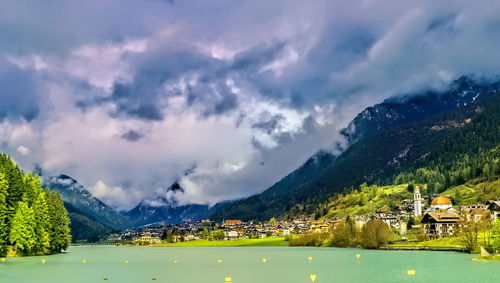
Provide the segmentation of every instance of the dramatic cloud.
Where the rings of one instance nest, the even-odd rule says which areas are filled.
[[[329,0],[307,1],[151,0],[69,1],[65,0],[33,1],[28,5],[12,0],[3,0],[0,7],[0,150],[11,154],[23,167],[51,174],[65,173],[77,179],[106,202],[121,209],[126,209],[178,180],[185,190],[179,202],[211,203],[258,193],[290,172],[320,149],[334,150],[341,139],[337,132],[363,108],[389,97],[406,93],[441,88],[457,77],[470,74],[488,78],[498,76],[500,68],[500,7],[494,0],[466,1],[357,1]]]

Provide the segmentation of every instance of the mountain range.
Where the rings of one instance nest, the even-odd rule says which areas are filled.
[[[61,195],[65,206],[71,219],[71,223],[72,235],[74,239],[97,239],[113,231],[128,228],[130,225],[128,219],[91,194],[88,190],[74,179],[69,176],[62,174],[63,175],[49,177],[44,180],[44,186],[48,187],[57,192]]]
[[[262,193],[235,202],[226,209],[218,211],[211,217],[216,220],[229,219],[248,220],[252,219],[265,220],[274,217],[301,213],[310,214],[314,213],[320,203],[324,202],[335,193],[340,193],[346,189],[365,183],[382,183],[398,172],[407,168],[430,152],[446,139],[451,131],[430,131],[427,124],[418,124],[413,127],[407,126],[420,122],[427,121],[432,124],[446,123],[447,121],[432,121],[433,117],[440,114],[463,109],[474,109],[474,105],[486,100],[500,91],[500,84],[496,82],[477,81],[466,77],[462,77],[452,83],[448,89],[442,92],[427,92],[420,94],[405,95],[397,98],[388,99],[382,103],[369,107],[356,116],[342,132],[349,144],[346,150],[336,158],[332,157],[324,164],[305,174],[301,173],[309,166],[309,160],[301,167]],[[298,181],[287,186],[280,186],[281,182],[286,184],[291,175]]]
[[[143,200],[131,210],[120,214],[93,196],[75,180],[65,175],[48,178],[45,184],[61,193],[73,221],[73,225],[84,227],[77,230],[77,238],[88,237],[88,228],[93,226],[97,230],[96,234],[127,228],[159,224],[171,224],[208,218],[220,221],[224,219],[259,220],[266,220],[272,217],[318,213],[319,206],[335,194],[364,183],[383,184],[390,182],[398,174],[429,161],[428,158],[454,135],[459,136],[465,132],[463,118],[476,120],[491,104],[498,103],[495,99],[500,88],[500,83],[475,80],[465,77],[461,77],[450,85],[448,89],[440,92],[434,91],[404,95],[388,99],[379,104],[367,108],[356,116],[341,132],[347,141],[347,148],[337,156],[325,151],[320,151],[305,161],[303,165],[261,193],[244,199],[222,202],[212,207],[198,204],[179,204],[177,200],[179,195],[185,192],[179,184],[175,183],[154,195]],[[498,143],[498,137],[493,136],[493,145]],[[479,128],[475,133],[481,133]]]
[[[198,204],[190,204],[180,205],[177,200],[179,194],[184,194],[184,189],[176,182],[170,186],[153,196],[143,200],[135,207],[131,210],[124,213],[134,227],[140,226],[176,224],[184,222],[195,221],[207,218],[215,212],[225,207],[231,203],[230,201],[219,203],[212,207],[208,205]]]

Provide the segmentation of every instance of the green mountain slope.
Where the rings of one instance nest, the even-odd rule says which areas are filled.
[[[272,193],[265,192],[259,195],[237,202],[227,209],[215,215],[215,219],[233,218],[247,220],[254,219],[265,220],[275,216],[293,216],[299,214],[315,214],[318,218],[328,212],[321,209],[320,204],[325,203],[335,194],[358,186],[363,183],[385,185],[404,183],[411,181],[429,184],[429,193],[441,191],[487,174],[495,174],[499,169],[499,150],[492,150],[498,147],[500,140],[500,97],[498,93],[478,100],[473,104],[461,109],[444,113],[407,126],[399,127],[380,133],[365,137],[351,146],[330,165],[308,181],[284,191]],[[487,172],[483,172],[486,164],[490,164]]]
[[[110,234],[116,230],[82,213],[76,209],[69,203],[65,203],[65,206],[68,212],[68,216],[70,217],[71,221],[70,225],[71,231],[73,241],[78,241],[82,240],[91,242],[95,242],[106,238]]]
[[[391,211],[401,205],[403,200],[413,198],[412,189],[406,184],[383,186],[361,184],[361,186],[343,194],[338,194],[329,199],[328,201],[319,205],[320,208],[325,211],[323,218],[332,218],[350,216],[375,214],[377,210]],[[477,204],[484,204],[486,201],[500,198],[500,176],[492,176],[489,178],[480,178],[471,180],[464,184],[452,187],[440,193],[440,195],[448,196],[453,202],[454,206]],[[427,185],[420,185],[423,193],[427,193]]]
[[[357,215],[368,215],[373,214],[378,210],[390,211],[401,204],[404,199],[413,199],[413,193],[408,190],[408,184],[395,185],[389,186],[379,186],[375,185],[367,186],[366,184],[362,184],[359,188],[348,193],[344,194],[338,194],[325,203],[320,206],[322,209],[326,210],[324,217],[327,218],[341,217]]]
[[[483,204],[489,200],[494,200],[500,198],[500,177],[496,176],[489,180],[479,179],[470,181],[462,185],[456,186],[448,189],[441,194],[447,196],[453,200],[454,204],[460,205]]]

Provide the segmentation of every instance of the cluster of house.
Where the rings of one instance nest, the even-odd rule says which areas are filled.
[[[477,221],[489,221],[493,222],[500,219],[500,200],[490,200],[483,204],[461,206],[459,210],[454,208],[451,200],[445,196],[437,196],[433,198],[428,207],[424,209],[426,200],[422,198],[418,186],[415,190],[413,200],[404,200],[396,214],[391,214],[384,211],[377,211],[376,215],[363,216],[353,217],[356,223],[360,228],[369,220],[375,218],[379,218],[392,228],[403,235],[407,233],[406,219],[410,216],[417,218],[421,218],[419,225],[413,225],[412,229],[423,231],[429,238],[435,238],[446,237],[454,235],[462,222]]]
[[[171,234],[172,240],[175,242],[186,241],[200,239],[199,230],[212,224],[208,219],[196,222],[187,222],[174,225],[160,226],[150,226],[141,228],[124,230],[121,233],[111,234],[107,241],[122,242],[131,242],[138,245],[149,245],[160,244],[165,239],[167,235]]]
[[[137,229],[130,229],[123,231],[119,234],[112,234],[109,239],[116,242],[121,241],[133,242],[135,244],[158,244],[167,238],[171,242],[176,242],[196,240],[206,238],[205,231],[218,231],[224,235],[219,237],[228,240],[247,238],[260,238],[285,236],[291,234],[325,233],[330,231],[343,219],[321,220],[314,220],[306,216],[300,216],[290,221],[253,222],[255,221],[244,222],[240,220],[226,220],[221,223],[215,223],[209,220],[204,220],[174,225],[149,227]],[[421,197],[418,186],[415,190],[413,200],[404,200],[397,211],[393,213],[381,210],[372,215],[358,216],[351,217],[358,228],[362,228],[367,222],[375,218],[382,220],[394,230],[403,235],[407,234],[407,219],[412,217],[421,219],[419,225],[413,225],[411,229],[420,230],[431,238],[452,236],[464,221],[495,221],[500,218],[500,200],[492,200],[482,204],[462,206],[459,210],[454,209],[451,200],[445,196],[437,196],[430,201],[430,205],[426,207],[426,200]]]
[[[463,222],[476,221],[489,221],[493,222],[500,219],[500,200],[492,200],[488,201],[484,204],[480,204],[461,206],[459,211],[453,208],[451,202],[447,197],[439,196],[433,200],[431,205],[440,205],[439,209],[434,211],[430,211],[424,214],[421,223],[423,226],[425,233],[431,238],[451,236],[453,235]]]
[[[244,222],[240,220],[225,220],[219,227],[224,230],[226,240],[227,239],[250,238],[264,238],[273,236],[276,237],[284,236],[292,234],[323,233],[328,232],[335,222],[331,220],[312,220],[307,217],[302,216],[290,221],[276,221],[276,223],[264,222]]]
[[[246,238],[256,238],[279,237],[291,234],[302,234],[324,232],[328,232],[333,227],[334,221],[328,220],[312,220],[302,215],[291,221],[261,222],[250,221],[246,222],[239,220],[226,220],[221,223],[215,223],[209,220],[204,220],[173,225],[148,227],[135,229],[127,229],[118,234],[111,234],[107,241],[120,242],[131,242],[138,245],[145,244],[159,244],[168,237],[170,237],[169,241],[174,242],[197,240],[204,238],[205,231],[223,231],[223,240],[230,240]]]
[[[423,200],[420,195],[419,189],[416,187],[414,194],[414,216],[417,217],[423,216],[420,222],[423,227],[424,233],[431,238],[445,237],[453,235],[463,222],[476,221],[489,221],[493,222],[500,218],[500,200],[490,200],[483,204],[468,205],[462,206],[457,211],[453,206],[452,202],[447,196],[438,196],[432,200],[430,207],[424,212],[422,212],[424,204]]]

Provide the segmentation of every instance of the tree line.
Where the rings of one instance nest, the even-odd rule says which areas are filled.
[[[57,253],[68,248],[71,238],[69,225],[70,221],[62,200],[58,193],[42,187],[42,182],[38,175],[30,173],[24,173],[14,161],[6,154],[1,153],[0,158],[0,256],[39,255]]]
[[[393,235],[393,234],[390,228],[386,223],[379,219],[373,219],[368,221],[359,229],[351,217],[347,217],[339,221],[335,228],[326,233],[313,233],[300,236],[289,236],[284,239],[289,241],[290,246],[313,246],[336,247],[347,247],[373,249],[378,249],[389,242]]]

